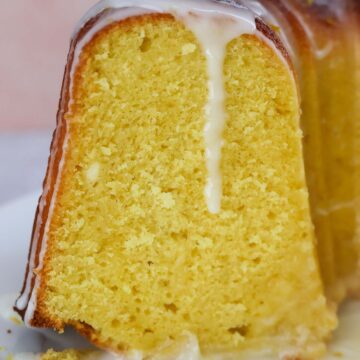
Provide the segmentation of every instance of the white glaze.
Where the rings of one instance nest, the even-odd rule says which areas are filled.
[[[327,208],[318,208],[316,209],[316,213],[320,216],[327,216],[332,213],[338,211],[345,209],[352,209],[350,208],[356,209],[358,204],[358,200],[357,199],[353,199],[353,200],[346,202],[339,202],[330,206]]]
[[[203,358],[201,354],[199,345],[197,337],[193,334],[189,332],[184,332],[178,339],[174,340],[169,339],[165,342],[157,349],[153,353],[149,355],[149,360],[200,360]]]
[[[173,359],[176,360],[201,360],[202,356],[201,357],[200,349],[197,337],[191,334],[186,342],[182,347],[181,352]]]
[[[272,42],[256,31],[255,18],[254,12],[238,4],[231,6],[206,0],[184,0],[180,2],[165,0],[103,0],[89,11],[81,21],[77,28],[76,33],[83,27],[88,20],[94,17],[105,9],[110,8],[114,10],[97,22],[76,45],[74,52],[74,57],[70,72],[70,82],[69,87],[71,92],[74,72],[82,50],[97,32],[112,22],[121,20],[134,16],[151,13],[169,13],[185,23],[194,33],[202,46],[208,62],[209,92],[209,97],[206,109],[207,120],[204,132],[206,147],[208,174],[208,179],[205,193],[209,211],[215,213],[220,210],[221,194],[222,192],[220,166],[222,139],[222,132],[226,117],[224,109],[225,96],[223,74],[223,64],[225,48],[228,42],[244,33],[255,34],[270,45],[282,60],[287,64],[281,53],[277,50]],[[35,277],[35,286],[31,292],[31,285],[32,272],[35,264],[35,246],[30,258],[30,270],[26,282],[25,291],[15,305],[20,309],[26,309],[24,321],[29,325],[36,308],[37,293],[41,279],[39,275]],[[58,177],[55,182],[54,193],[52,197],[41,246],[38,269],[40,274],[43,266],[42,260],[45,254],[50,223],[59,186],[69,137],[68,132],[65,137],[63,148],[63,156],[59,165]],[[35,229],[35,239],[37,238],[41,224],[40,216]],[[249,0],[253,7],[258,12],[264,8],[255,6],[257,2]],[[45,206],[44,200],[40,204],[40,209]],[[50,172],[53,170],[53,158],[50,167]],[[44,195],[48,192],[49,188],[45,186]]]
[[[331,39],[322,47],[317,43],[315,35],[313,30],[309,24],[306,21],[305,17],[298,11],[294,5],[292,5],[290,1],[286,1],[285,5],[289,10],[296,18],[300,24],[306,35],[310,43],[312,49],[317,60],[321,60],[325,58],[330,54],[334,47],[334,43]]]
[[[51,201],[47,220],[45,226],[44,233],[44,237],[43,241],[39,255],[39,264],[37,270],[41,271],[43,267],[43,259],[45,255],[47,247],[47,238],[49,230],[50,222],[52,215],[54,207],[56,196],[58,192],[60,184],[61,176],[65,161],[65,154],[68,146],[69,138],[69,133],[66,133],[63,146],[63,155],[59,163],[58,176],[55,183],[54,192]],[[36,309],[37,303],[37,291],[40,285],[41,277],[36,275],[34,288],[31,294],[26,311],[24,319],[25,324],[29,325],[32,318]]]
[[[221,151],[223,143],[222,136],[226,120],[225,101],[226,92],[224,86],[223,67],[227,44],[232,40],[244,34],[254,34],[256,30],[255,19],[254,17],[239,21],[238,19],[215,16],[200,17],[196,16],[187,16],[182,19],[196,36],[203,48],[206,56],[208,69],[208,100],[205,111],[206,117],[206,123],[204,128],[204,132],[206,151],[205,149],[208,177],[205,192],[206,201],[209,212],[214,213],[219,213],[221,206],[222,190],[221,157]]]
[[[35,268],[36,250],[39,239],[40,230],[42,223],[42,216],[38,216],[36,222],[34,230],[34,243],[31,250],[29,261],[29,270],[27,276],[25,280],[25,286],[24,290],[22,294],[16,301],[15,306],[20,310],[24,310],[27,308],[25,315],[24,321],[28,326],[30,320],[32,317],[36,307],[36,303],[35,299],[36,295],[36,291],[31,291],[31,283],[33,275],[33,271]],[[50,184],[46,183],[44,187],[42,195],[39,202],[39,214],[43,214],[42,213],[46,205],[46,198],[50,190]],[[55,158],[50,156],[49,171],[50,175],[54,170],[54,166]],[[56,194],[59,180],[56,178],[56,187],[54,192],[54,196]],[[64,141],[63,149],[64,154],[67,146],[67,141]],[[47,221],[51,218],[50,214],[52,213],[52,206],[50,206],[49,215]],[[39,268],[42,268],[42,258],[40,257],[40,261]],[[40,282],[39,281],[37,276],[35,279],[35,284]],[[42,244],[42,250],[44,247],[44,243],[46,243],[46,238],[44,238],[44,242]],[[63,163],[63,159],[60,164]],[[52,199],[52,203],[55,201]]]

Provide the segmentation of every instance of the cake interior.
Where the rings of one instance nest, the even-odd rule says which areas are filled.
[[[304,177],[297,91],[289,69],[273,50],[255,36],[243,35],[228,44],[224,67],[227,116],[221,166],[223,181],[222,209],[218,214],[211,214],[206,205],[204,190],[207,177],[204,137],[205,113],[208,91],[206,61],[199,43],[192,33],[170,15],[144,15],[113,24],[99,32],[83,50],[75,73],[71,107],[66,116],[69,134],[66,157],[50,223],[39,300],[39,312],[59,330],[67,323],[82,329],[89,329],[98,343],[120,351],[131,348],[150,351],[169,339],[178,339],[186,330],[198,336],[202,351],[225,351],[262,346],[281,347],[285,344],[301,347],[304,354],[323,350],[322,341],[334,326],[333,318],[327,310],[314,249],[314,238]]]

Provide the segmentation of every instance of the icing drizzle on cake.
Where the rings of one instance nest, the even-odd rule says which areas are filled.
[[[224,83],[223,68],[226,49],[227,44],[232,40],[243,34],[255,34],[256,28],[254,17],[246,16],[239,19],[236,17],[226,15],[216,15],[206,16],[196,13],[190,13],[182,19],[185,23],[193,32],[202,46],[207,60],[208,72],[208,101],[205,109],[206,123],[204,128],[205,148],[205,152],[208,174],[207,183],[205,189],[205,194],[208,210],[212,213],[218,213],[221,207],[222,189],[221,158],[221,151],[223,143],[222,135],[226,120],[225,102],[226,94]]]

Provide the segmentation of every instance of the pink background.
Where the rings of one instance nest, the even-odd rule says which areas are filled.
[[[2,3],[0,15],[0,131],[11,130],[45,129],[54,127],[57,105],[70,37],[77,22],[88,8],[97,2],[96,0],[9,0]]]

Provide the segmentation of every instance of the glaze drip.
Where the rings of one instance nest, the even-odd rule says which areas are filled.
[[[255,18],[241,19],[223,15],[217,15],[205,16],[195,13],[191,13],[182,19],[188,27],[195,34],[203,49],[207,60],[208,74],[208,101],[205,108],[206,122],[204,129],[205,147],[205,152],[208,174],[207,183],[204,191],[207,205],[209,212],[213,213],[217,213],[221,210],[222,187],[221,160],[221,151],[223,143],[222,135],[226,119],[225,103],[226,95],[224,84],[223,67],[227,44],[232,40],[244,34],[252,34],[256,31]]]

